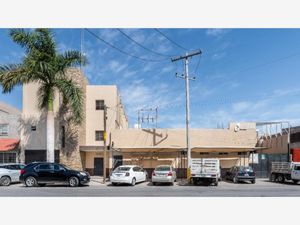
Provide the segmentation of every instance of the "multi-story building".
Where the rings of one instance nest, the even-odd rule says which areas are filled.
[[[128,128],[128,122],[122,102],[116,86],[114,85],[89,85],[87,80],[80,70],[75,68],[69,70],[68,74],[82,87],[84,98],[83,110],[84,114],[83,122],[79,125],[75,125],[70,122],[63,108],[61,96],[57,92],[55,95],[54,105],[55,121],[55,160],[77,169],[84,169],[88,171],[92,174],[99,175],[103,175],[103,160],[104,138],[104,104],[107,108],[107,124],[106,128],[109,135],[113,129],[121,129]],[[46,117],[45,112],[41,112],[38,108],[38,98],[37,93],[39,86],[37,83],[23,85],[23,104],[22,117],[23,125],[21,131],[21,145],[23,156],[23,161],[27,163],[34,161],[46,161]],[[110,138],[108,134],[107,145],[110,143]],[[108,164],[111,162],[107,158]]]
[[[0,103],[0,163],[11,163],[18,162],[19,160],[19,143],[20,139],[19,134],[19,121],[21,114],[21,112],[17,109],[4,103]]]

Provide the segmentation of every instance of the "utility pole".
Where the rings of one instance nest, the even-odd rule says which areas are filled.
[[[187,175],[188,181],[190,176],[191,160],[191,156],[190,137],[190,132],[189,134],[190,126],[190,111],[189,92],[189,80],[195,80],[195,77],[190,78],[189,76],[188,69],[189,58],[193,57],[194,56],[199,55],[202,53],[201,50],[196,51],[191,53],[185,52],[187,53],[183,56],[181,56],[174,58],[171,59],[172,62],[175,62],[179,60],[185,60],[185,75],[181,75],[177,76],[177,73],[176,76],[183,79],[185,79],[186,89],[186,135],[187,153]]]
[[[104,133],[103,135],[104,143],[103,160],[103,182],[105,185],[106,179],[106,167],[107,151],[107,146],[106,142],[107,138],[107,128],[106,124],[107,120],[107,108],[105,104],[104,106]]]

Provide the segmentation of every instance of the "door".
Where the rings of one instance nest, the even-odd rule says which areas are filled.
[[[292,172],[292,179],[299,180],[300,180],[300,165],[294,165],[294,168]]]
[[[94,158],[94,175],[101,176],[103,176],[103,158]]]
[[[20,171],[18,170],[9,170],[9,174],[11,178],[11,182],[19,182]]]
[[[37,168],[38,180],[39,182],[43,182],[48,183],[53,181],[53,179],[54,169],[53,164],[42,164]]]
[[[54,164],[54,170],[53,177],[53,181],[62,183],[67,181],[67,172],[65,168],[58,164]]]

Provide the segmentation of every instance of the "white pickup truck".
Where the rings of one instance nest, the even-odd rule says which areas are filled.
[[[196,184],[200,183],[200,182],[208,184],[213,184],[216,186],[218,185],[218,181],[220,178],[221,174],[220,167],[220,163],[219,159],[213,158],[195,158],[191,160],[191,174],[190,179],[191,183]]]
[[[290,180],[294,182],[294,183],[298,183],[300,180],[300,162],[272,162],[272,165],[270,177],[270,181],[277,181],[282,183],[286,181],[286,180]]]

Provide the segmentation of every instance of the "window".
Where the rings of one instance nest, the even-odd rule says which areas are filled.
[[[48,171],[53,170],[53,165],[49,164],[41,164],[43,165],[39,165],[38,170],[39,171]]]
[[[65,167],[64,169],[62,166],[55,164],[54,166],[54,170],[57,171],[65,171]]]
[[[31,126],[31,131],[36,131],[36,126],[34,125]]]
[[[219,155],[228,155],[228,153],[226,152],[219,152]]]
[[[96,110],[104,110],[104,100],[96,100]]]
[[[296,166],[295,165],[294,170],[296,170],[300,171],[300,166]]]
[[[61,129],[61,147],[64,148],[65,148],[65,126],[62,126]]]
[[[0,136],[8,136],[8,131],[9,127],[8,124],[0,124]]]
[[[95,140],[98,141],[103,141],[104,139],[104,131],[95,131]]]
[[[139,172],[140,170],[140,168],[138,167],[134,167],[133,170],[135,172]]]
[[[0,153],[0,163],[16,163],[16,153]]]

